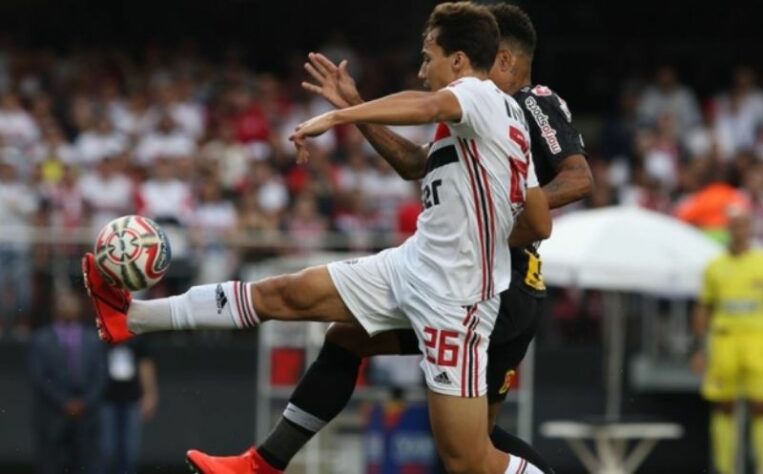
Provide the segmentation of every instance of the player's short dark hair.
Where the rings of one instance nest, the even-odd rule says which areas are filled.
[[[530,57],[533,56],[537,40],[537,34],[531,19],[526,12],[522,10],[519,6],[505,3],[492,4],[488,6],[489,11],[494,15],[498,24],[502,41],[507,41],[513,46],[517,47]]]
[[[463,1],[444,3],[437,5],[426,22],[424,29],[424,35],[435,29],[439,29],[436,42],[442,49],[447,56],[460,50],[468,57],[473,68],[484,71],[490,70],[494,62],[498,49],[500,38],[499,28],[493,15],[483,6],[468,2]]]

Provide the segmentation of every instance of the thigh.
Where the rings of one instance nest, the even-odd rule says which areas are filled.
[[[327,269],[337,293],[342,301],[354,318],[366,331],[371,336],[384,331],[406,328],[410,328],[410,323],[400,308],[398,298],[393,288],[396,275],[393,268],[397,257],[397,249],[389,249],[371,256],[328,264]]]
[[[254,310],[260,321],[272,320],[295,321],[299,320],[310,321],[321,321],[354,322],[354,317],[343,302],[326,266],[309,267],[297,273],[272,277],[261,280],[250,285],[251,297],[254,306]]]
[[[436,297],[432,297],[412,289],[401,303],[401,307],[409,317],[418,338],[420,351],[424,355],[420,364],[429,389],[437,393],[461,397],[473,398],[483,396],[486,391],[487,348],[499,306],[498,297],[472,305],[447,304],[438,302]]]
[[[493,331],[488,348],[487,376],[488,396],[489,403],[503,402],[508,393],[517,368],[526,355],[529,346],[536,334],[545,299],[536,297],[525,293],[517,299],[516,311],[531,315],[528,319],[529,323],[519,334],[508,340],[495,337],[498,327]],[[505,315],[499,311],[497,326]]]
[[[707,359],[707,367],[702,386],[702,394],[708,400],[714,402],[732,401],[737,397],[739,389],[741,364],[738,355],[738,346],[740,342],[736,334],[728,328],[713,329],[709,339]]]
[[[360,357],[366,357],[378,355],[410,355],[419,354],[418,343],[415,333],[412,329],[407,329],[383,331],[370,336],[363,327],[355,323],[332,323],[326,333],[325,340],[348,350]]]
[[[759,403],[763,402],[763,331],[755,329],[747,332],[743,335],[745,342],[740,355],[743,359],[743,364],[744,368],[741,382],[746,399]]]

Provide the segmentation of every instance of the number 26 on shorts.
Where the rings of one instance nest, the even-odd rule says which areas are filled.
[[[442,367],[454,367],[457,365],[459,349],[458,339],[459,333],[455,331],[442,330],[438,330],[431,327],[424,327],[425,356],[428,361]]]

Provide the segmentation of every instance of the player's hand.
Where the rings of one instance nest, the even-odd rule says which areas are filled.
[[[690,361],[690,365],[693,372],[700,375],[704,374],[706,367],[706,357],[704,351],[700,350],[691,355]]]
[[[327,112],[306,121],[297,126],[294,133],[288,139],[293,142],[297,150],[297,162],[300,164],[306,163],[309,157],[307,146],[307,137],[312,137],[321,135],[331,128],[336,124],[334,112]]]
[[[317,83],[302,81],[302,87],[312,93],[321,96],[337,108],[344,108],[361,103],[362,100],[357,90],[354,79],[350,76],[347,70],[347,60],[342,60],[338,66],[321,53],[309,53],[308,60],[304,66],[307,71]]]

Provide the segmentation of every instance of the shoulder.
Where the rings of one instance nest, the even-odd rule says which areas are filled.
[[[543,85],[536,85],[534,86],[527,86],[519,91],[514,95],[525,109],[532,113],[542,112],[546,114],[552,114],[559,113],[563,114],[568,121],[571,121],[571,114],[568,106],[565,100],[553,90],[547,86]]]

